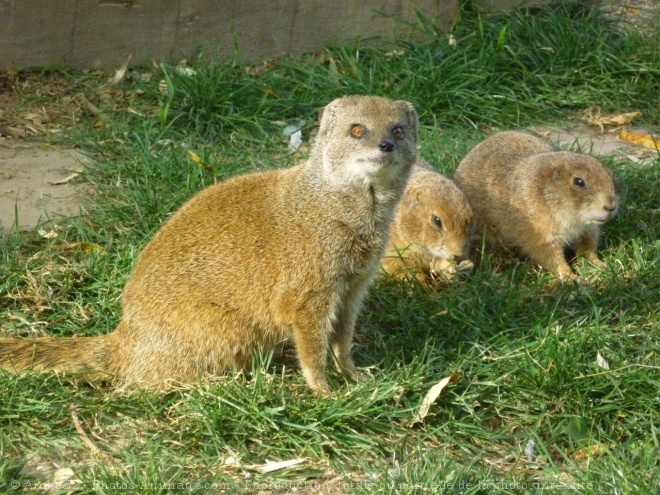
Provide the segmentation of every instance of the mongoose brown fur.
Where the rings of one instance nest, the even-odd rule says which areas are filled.
[[[204,375],[247,367],[257,351],[265,350],[283,339],[292,338],[305,380],[315,391],[327,392],[326,365],[329,350],[338,369],[355,378],[357,371],[350,354],[356,318],[383,254],[392,213],[402,193],[416,156],[417,120],[415,109],[410,102],[363,96],[349,96],[332,101],[322,112],[319,131],[306,161],[294,167],[242,175],[204,189],[182,206],[155,235],[140,254],[122,295],[122,317],[116,330],[104,336],[76,338],[0,339],[0,367],[14,371],[29,368],[62,371],[83,371],[115,377],[120,383],[160,389],[171,383],[196,381]]]
[[[408,184],[396,209],[390,229],[390,235],[385,255],[381,262],[382,269],[395,279],[411,279],[413,276],[423,284],[428,285],[435,281],[451,279],[460,271],[468,271],[473,265],[468,259],[468,253],[473,213],[466,196],[451,179],[441,174],[423,159],[419,157],[412,169]]]
[[[564,248],[570,248],[593,264],[603,265],[596,253],[601,226],[615,215],[618,205],[618,195],[611,171],[595,158],[579,153],[557,151],[545,141],[523,132],[508,131],[495,134],[479,144],[465,156],[455,171],[455,180],[467,195],[474,212],[477,233],[485,231],[489,245],[514,248],[548,271],[554,272],[560,279],[575,278],[565,256]]]

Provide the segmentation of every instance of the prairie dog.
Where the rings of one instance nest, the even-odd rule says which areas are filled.
[[[140,254],[122,295],[122,317],[116,330],[104,336],[82,338],[0,339],[0,367],[15,371],[28,368],[108,374],[123,384],[155,388],[165,388],[168,382],[191,382],[205,375],[246,367],[257,350],[267,349],[282,339],[292,338],[306,383],[315,391],[327,393],[326,368],[328,350],[334,356],[336,367],[352,377],[358,376],[350,354],[356,317],[382,257],[392,213],[403,191],[413,162],[416,158],[417,116],[411,103],[367,96],[349,96],[329,102],[321,115],[320,128],[307,161],[293,167],[238,176],[202,190],[180,208],[156,234]]]
[[[452,180],[433,169],[425,160],[420,157],[413,166],[409,180],[401,200],[396,208],[385,255],[382,260],[381,265],[384,271],[395,278],[402,279],[414,276],[422,283],[426,285],[435,280],[452,279],[458,271],[466,271],[472,268],[472,263],[467,259],[473,214],[466,196]]]
[[[596,253],[601,226],[615,215],[618,205],[618,195],[611,171],[595,158],[579,153],[556,151],[545,141],[525,133],[514,131],[506,131],[491,136],[471,150],[459,164],[455,173],[455,180],[466,193],[474,211],[477,231],[486,230],[487,241],[492,245],[516,248],[544,269],[553,272],[561,279],[575,278],[563,252],[566,247],[573,249],[593,264],[602,265]]]

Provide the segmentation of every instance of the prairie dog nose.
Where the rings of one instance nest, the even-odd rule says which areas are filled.
[[[388,152],[392,152],[394,149],[394,142],[389,139],[385,139],[379,143],[379,148],[381,151]]]

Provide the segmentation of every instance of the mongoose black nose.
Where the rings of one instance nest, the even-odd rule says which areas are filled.
[[[394,149],[394,142],[388,139],[385,139],[379,143],[379,148],[381,151],[388,152],[392,152]]]

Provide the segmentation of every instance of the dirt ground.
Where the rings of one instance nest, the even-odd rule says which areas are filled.
[[[120,103],[135,96],[126,94],[119,88],[99,91],[98,81],[112,76],[99,74],[83,76],[83,81],[73,81],[55,73],[46,76],[35,74],[22,79],[8,71],[0,75],[0,233],[12,231],[17,227],[21,230],[30,230],[47,221],[56,222],[59,217],[77,215],[84,211],[83,196],[90,192],[89,187],[77,174],[84,170],[86,159],[81,151],[51,145],[52,138],[62,134],[85,119],[92,123],[99,118],[94,101],[113,98]],[[588,125],[586,121],[569,123],[558,127],[533,129],[538,134],[563,147],[579,145],[579,150],[600,155],[614,155],[623,160],[638,163],[654,151],[624,142],[617,138],[616,127],[606,127],[603,133],[598,126]],[[603,6],[615,15],[621,15],[629,28],[644,29],[650,18],[660,12],[660,3],[656,0],[606,0]],[[628,130],[641,133],[647,130],[628,125]],[[631,112],[635,109],[622,109],[622,112]]]
[[[81,211],[81,193],[86,187],[82,181],[73,181],[83,169],[86,159],[78,150],[47,147],[40,143],[0,139],[0,232],[13,230],[17,225],[22,230],[31,229],[48,220],[56,223],[58,218],[78,215]]]

